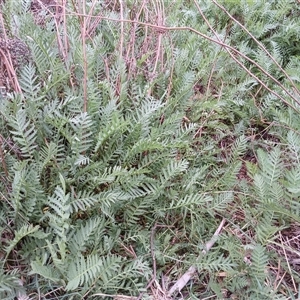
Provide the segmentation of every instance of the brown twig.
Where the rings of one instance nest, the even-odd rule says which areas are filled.
[[[22,94],[22,91],[18,81],[15,69],[14,69],[12,60],[10,52],[7,48],[5,52],[6,55],[4,55],[2,50],[0,48],[1,52],[1,56],[2,55],[5,62],[7,73],[11,80],[15,91],[21,94]],[[8,39],[5,28],[3,17],[1,10],[0,11],[0,24],[2,28],[2,32],[4,37],[4,40],[7,41]]]
[[[193,264],[183,276],[179,278],[176,282],[170,289],[168,292],[169,297],[170,296],[176,292],[180,292],[195,274],[197,271],[196,265],[195,267]],[[216,241],[226,221],[223,219],[214,234],[210,241],[206,242],[205,249],[202,250],[202,254],[205,255],[212,247]]]
[[[59,7],[64,13],[65,7],[63,4],[59,6],[57,4],[55,8],[55,13],[54,13],[41,1],[39,1],[40,5],[45,9],[54,20],[55,21],[56,37],[58,48],[63,58],[63,62],[65,63],[67,58],[67,52],[63,45],[62,39],[59,26],[60,20],[60,16],[62,15],[65,20],[65,13],[60,14],[59,11]],[[65,30],[65,38],[67,34]]]
[[[211,28],[215,35],[217,39],[212,38],[204,34],[193,28],[186,26],[172,27],[157,25],[149,23],[141,22],[137,20],[123,19],[117,19],[104,16],[100,19],[118,22],[125,22],[135,24],[139,24],[148,27],[154,28],[165,31],[174,31],[183,30],[190,31],[204,38],[221,46],[223,46],[235,62],[242,68],[252,77],[258,82],[267,90],[274,95],[284,103],[289,106],[297,112],[300,112],[296,107],[287,101],[281,96],[270,88],[261,80],[254,74],[249,70],[228,50],[230,50],[241,57],[250,62],[260,70],[264,74],[268,77],[274,82],[295,102],[300,105],[300,101],[282,84],[262,67],[256,62],[238,50],[231,46],[226,44],[221,41],[216,33],[213,28]],[[76,16],[86,17],[93,18],[99,18],[99,16],[91,16],[91,14],[87,15],[83,12],[84,13],[76,13]],[[194,1],[200,13],[202,13],[201,9],[196,1]],[[73,15],[73,12],[68,14]],[[294,90],[298,91],[297,88]],[[74,0],[71,1],[74,3]]]
[[[66,0],[62,0],[62,8],[63,20],[64,38],[64,57],[65,61],[67,58],[67,54],[69,51],[69,43],[67,29],[67,20],[65,11],[66,9]],[[58,10],[58,7],[57,8]],[[57,13],[58,15],[58,12]]]
[[[278,94],[272,90],[261,80],[244,66],[229,50],[234,50],[238,54],[252,63],[271,79],[287,93],[296,103],[300,104],[300,101],[285,88],[281,83],[254,61],[248,57],[232,47],[228,47],[228,45],[227,45],[225,46],[224,46],[226,51],[237,64],[241,67],[250,75],[255,79],[268,90],[273,94],[277,96],[280,99],[286,104],[294,109],[294,110],[298,112],[298,109],[294,106],[288,102],[282,97]],[[217,40],[220,45],[224,44],[219,37],[217,33],[207,19],[203,13],[199,5],[196,0],[194,0],[194,2],[200,14],[208,26],[215,36]]]
[[[87,27],[87,18],[90,19],[95,17],[90,14],[86,14],[86,4],[84,0],[83,2],[79,1],[81,5],[78,9],[75,0],[71,0],[75,14],[78,18],[80,25],[80,30],[82,41],[83,61],[83,73],[84,71],[83,81],[82,86],[83,84],[83,99],[84,97],[83,110],[85,112],[87,112],[88,103],[87,96],[87,76],[88,78],[87,70],[87,66],[86,47]],[[69,14],[65,13],[65,15],[75,15],[73,14]]]
[[[284,244],[281,232],[279,232],[280,239],[282,250],[283,250],[286,261],[290,274],[292,274],[292,273],[289,260],[286,253],[286,249]],[[298,291],[297,286],[293,277],[294,276],[291,276],[291,280],[295,291]]]
[[[83,111],[86,112],[87,112],[88,101],[87,98],[87,83],[88,71],[86,51],[86,32],[87,24],[86,19],[83,15],[82,19],[81,28],[80,28],[82,40],[83,61],[83,68],[84,72],[83,81],[83,96],[84,100]],[[82,4],[82,12],[84,16],[85,14],[85,7],[86,5],[85,0]],[[87,16],[90,17],[90,15]]]
[[[166,100],[168,100],[170,96],[172,90],[173,84],[173,78],[175,66],[175,63],[173,55],[171,55],[171,59],[172,61],[170,73],[169,77],[169,81],[167,89]],[[172,47],[171,46],[172,51],[174,48],[171,37],[170,39],[170,43]]]
[[[300,101],[286,88],[275,78],[265,70],[256,62],[238,50],[233,47],[229,45],[224,43],[217,38],[217,39],[212,38],[191,27],[185,26],[176,27],[160,26],[154,24],[142,22],[134,20],[123,19],[123,20],[107,17],[102,17],[103,20],[107,20],[111,21],[120,22],[137,23],[137,24],[166,31],[189,31],[194,33],[212,42],[224,47],[225,49],[230,50],[241,57],[250,62],[260,70],[264,74],[268,77],[275,83],[294,101],[300,105]],[[290,107],[297,112],[300,112],[295,106],[286,100],[276,92],[270,88],[260,79],[253,73],[249,70],[229,51],[230,54],[234,61],[252,77],[259,83],[268,91],[279,99],[285,104]],[[87,15],[77,14],[81,16],[85,16]]]
[[[296,86],[294,82],[286,72],[280,65],[276,60],[265,47],[265,46],[254,37],[245,26],[244,26],[235,18],[227,11],[225,7],[224,7],[216,1],[214,0],[212,0],[215,5],[217,6],[228,15],[230,19],[231,19],[243,29],[264,51],[271,59],[290,82],[299,95],[300,94],[299,90]]]
[[[150,242],[150,249],[152,261],[153,267],[153,274],[151,279],[147,285],[146,287],[146,291],[156,280],[156,274],[157,270],[156,265],[155,251],[154,246],[154,240],[155,232],[157,228],[170,227],[168,226],[155,224],[153,228],[151,229]],[[141,300],[145,292],[142,292],[137,298],[137,300]]]
[[[118,294],[112,295],[101,293],[97,293],[90,296],[92,297],[97,296],[101,297],[105,297],[112,298],[115,300],[138,300],[138,298],[137,297],[129,296]]]
[[[119,56],[120,54],[119,59],[121,64],[122,59],[124,40],[124,24],[123,22],[120,24],[121,28],[120,36],[119,51]],[[120,16],[122,20],[124,17],[124,13],[123,0],[119,0],[120,10]]]
[[[154,66],[152,73],[151,78],[154,78],[155,76],[158,65],[159,60],[161,60],[161,66],[163,57],[161,53],[162,47],[162,39],[163,31],[158,31],[157,44],[156,42],[157,47],[155,53],[156,51],[156,56]],[[155,1],[156,5],[154,5],[154,7],[157,6],[156,17],[157,15],[157,24],[160,26],[164,26],[165,21],[164,12],[164,7],[162,7],[161,6],[159,1]],[[162,1],[162,6],[163,6],[163,2]]]

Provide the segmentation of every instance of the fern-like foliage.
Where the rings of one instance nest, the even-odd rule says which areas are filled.
[[[32,124],[31,123],[27,116],[26,110],[18,110],[14,120],[12,120],[11,124],[12,128],[11,133],[14,138],[15,142],[20,146],[20,150],[22,151],[22,155],[32,158],[31,156],[34,150],[37,146],[35,143],[37,132],[34,125]]]
[[[16,35],[27,43],[31,53],[30,61],[16,68],[18,82],[10,78],[1,84],[12,85],[0,102],[0,208],[1,249],[0,299],[35,297],[41,299],[79,299],[105,295],[131,297],[151,298],[153,289],[146,288],[151,280],[156,277],[155,284],[165,280],[165,273],[175,282],[192,264],[198,269],[199,279],[195,276],[182,294],[189,293],[193,299],[224,297],[245,299],[281,299],[285,286],[275,280],[271,270],[277,254],[269,252],[269,243],[276,243],[278,233],[299,219],[300,149],[298,104],[299,66],[298,56],[299,20],[296,5],[287,0],[263,2],[243,1],[239,3],[224,2],[223,8],[214,1],[187,1],[183,7],[181,1],[150,1],[142,5],[129,1],[115,5],[100,2],[95,6],[86,1],[64,1],[64,7],[43,5],[35,12],[30,1],[5,1],[1,5],[5,28],[9,35]],[[181,26],[181,30],[158,31],[156,27],[144,25],[153,22],[154,15],[168,26]],[[222,218],[228,220],[223,232],[214,238],[215,246],[202,255]],[[226,44],[243,53],[246,57],[211,41],[218,39],[213,32]],[[282,104],[274,92],[287,102]],[[85,4],[86,15],[79,13]],[[118,22],[121,18],[132,22]],[[14,88],[22,93],[10,92]]]
[[[121,258],[114,256],[107,256],[104,258],[100,258],[94,255],[90,255],[85,258],[81,256],[78,256],[75,261],[70,263],[68,270],[67,276],[68,280],[68,284],[66,287],[67,290],[75,290],[79,285],[86,284],[90,285],[98,278],[105,283],[109,282],[109,278],[118,273],[120,268]]]

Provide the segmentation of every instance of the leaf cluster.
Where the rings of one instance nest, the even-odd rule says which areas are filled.
[[[8,32],[16,32],[27,43],[33,58],[17,70],[21,93],[11,92],[0,101],[0,169],[1,209],[0,222],[1,238],[0,299],[26,298],[31,299],[87,299],[100,294],[153,297],[146,287],[154,276],[161,281],[167,273],[171,281],[175,281],[192,265],[197,266],[198,274],[184,290],[193,298],[284,299],[285,295],[297,293],[283,281],[278,282],[274,270],[277,260],[282,258],[274,248],[282,231],[299,221],[300,170],[299,103],[286,94],[270,76],[274,76],[289,91],[294,91],[299,79],[296,71],[299,67],[297,43],[299,22],[296,7],[287,0],[276,1],[242,1],[237,5],[227,4],[226,11],[237,19],[269,52],[271,56],[214,2],[200,1],[201,9],[221,39],[251,59],[237,58],[247,69],[241,68],[221,46],[191,32],[178,30],[162,33],[141,25],[152,21],[149,11],[161,17],[166,13],[168,26],[191,27],[214,38],[213,32],[203,20],[194,2],[159,1],[139,7],[128,0],[122,7],[107,5],[102,0],[96,8],[88,1],[80,2],[95,21],[91,31],[81,28],[85,23],[74,2],[66,3],[65,21],[52,17],[50,7],[40,8],[45,15],[46,25],[37,24],[28,1],[6,1],[2,6]],[[203,256],[206,244],[224,217],[227,224],[214,247]],[[260,84],[250,71],[273,91],[287,98],[288,107]],[[283,269],[295,282],[299,282],[299,274],[285,261]],[[126,18],[137,21],[125,23],[115,21]],[[95,16],[101,12],[103,19],[98,24]],[[291,76],[292,82],[282,71]]]

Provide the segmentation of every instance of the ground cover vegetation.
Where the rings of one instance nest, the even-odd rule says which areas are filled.
[[[0,162],[0,258],[0,299],[269,299],[297,299],[300,280],[299,234],[300,208],[300,76],[300,7],[298,2],[285,0],[255,1],[92,0],[77,1],[9,0],[1,2],[0,29]]]

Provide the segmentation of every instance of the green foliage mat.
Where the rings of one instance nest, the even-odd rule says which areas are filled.
[[[0,43],[1,74],[0,115],[0,228],[1,232],[0,299],[292,299],[296,299],[299,285],[300,158],[299,37],[300,29],[299,4],[293,1],[224,1],[223,6],[214,1],[63,1],[61,5],[47,1],[14,0],[2,2],[0,39],[6,43]],[[192,265],[196,271],[179,293],[167,293],[171,288]],[[225,224],[221,232],[212,238],[223,219]],[[213,247],[208,250],[207,241],[213,241]]]

